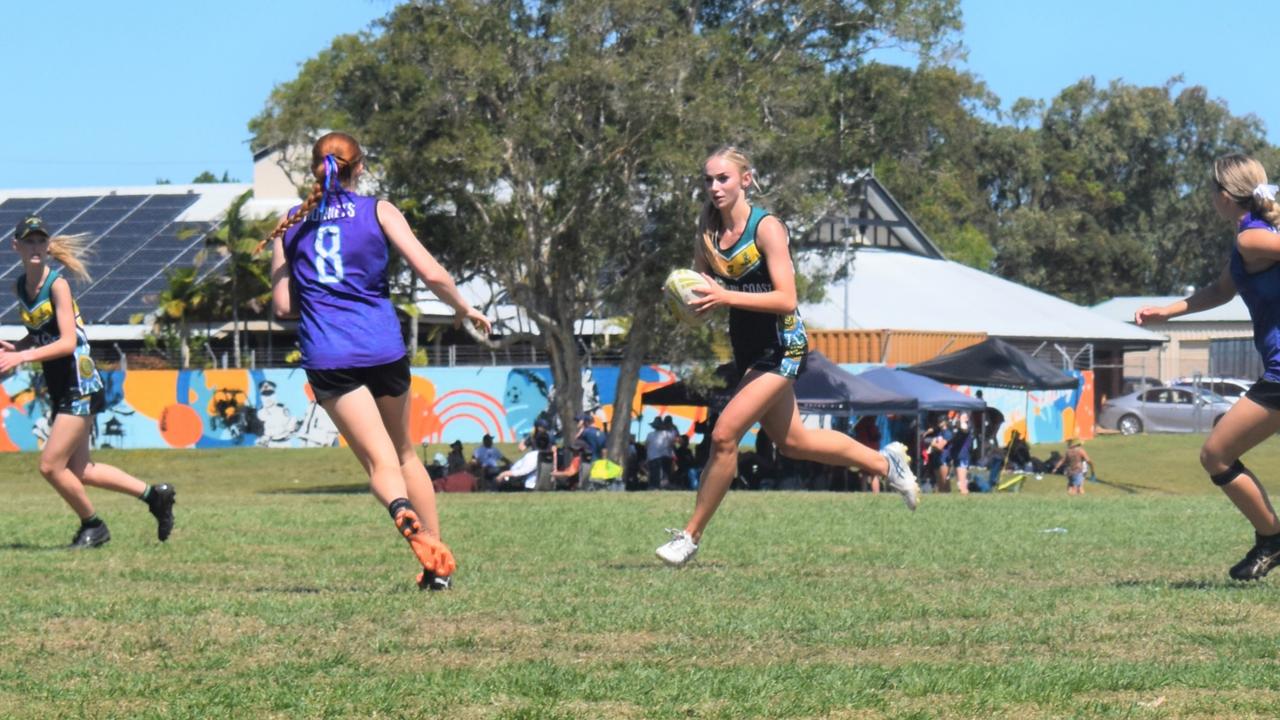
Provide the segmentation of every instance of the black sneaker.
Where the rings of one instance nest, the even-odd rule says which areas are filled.
[[[101,546],[110,540],[110,533],[106,524],[103,522],[96,526],[92,527],[81,526],[74,536],[70,546],[73,549],[91,548]]]
[[[1280,534],[1264,538],[1259,537],[1254,545],[1240,562],[1230,568],[1229,573],[1230,577],[1236,580],[1245,581],[1261,579],[1274,567],[1280,563]]]
[[[152,491],[147,503],[150,512],[156,519],[158,523],[157,530],[157,538],[163,542],[170,536],[174,523],[173,507],[176,501],[175,497],[176,491],[172,485],[166,483],[152,486]]]
[[[451,589],[452,583],[451,576],[437,576],[432,571],[424,569],[417,577],[417,582],[420,589],[431,591],[442,591]]]

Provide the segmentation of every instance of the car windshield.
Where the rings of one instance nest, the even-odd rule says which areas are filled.
[[[1231,402],[1219,394],[1202,387],[1197,388],[1191,385],[1180,384],[1180,385],[1171,386],[1196,393],[1207,402],[1214,403],[1219,402],[1227,403]]]

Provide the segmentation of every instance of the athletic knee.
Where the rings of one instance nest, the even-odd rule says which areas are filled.
[[[47,480],[53,481],[57,475],[67,467],[65,463],[53,459],[41,458],[39,465],[39,473]]]
[[[1206,443],[1201,449],[1199,457],[1202,468],[1212,476],[1228,469],[1237,458],[1228,457],[1217,449]]]
[[[711,441],[712,445],[711,449],[714,454],[723,455],[730,454],[736,456],[738,452],[739,441],[738,437],[727,432],[722,432],[718,430],[713,430]]]

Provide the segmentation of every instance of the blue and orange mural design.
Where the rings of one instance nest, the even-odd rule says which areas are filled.
[[[339,432],[313,397],[303,369],[253,370],[147,370],[102,372],[107,409],[95,418],[93,447],[139,448],[320,447],[340,444]],[[529,434],[537,418],[548,413],[556,390],[548,367],[497,367],[413,368],[410,388],[411,436],[416,443],[479,442],[486,433],[499,442],[515,442]],[[1004,444],[1015,429],[1033,443],[1092,437],[1093,373],[1083,372],[1079,389],[1040,393],[984,388],[985,401],[1005,414],[999,437]],[[48,433],[48,402],[39,373],[19,371],[0,383],[0,451],[32,451],[40,449]],[[670,416],[681,434],[693,435],[696,424],[706,418],[706,408],[641,406],[640,394],[678,380],[671,368],[650,364],[642,368],[629,419],[623,419],[642,440],[655,416]],[[611,424],[619,368],[598,366],[583,372],[581,405],[596,416],[599,424]],[[971,394],[978,388],[961,386],[958,390]]]
[[[334,446],[340,442],[338,431],[313,396],[302,369],[162,370],[103,371],[107,409],[96,417],[93,438],[94,447],[141,448],[300,447]],[[486,433],[499,442],[517,442],[531,431],[536,418],[547,413],[556,391],[548,368],[547,367],[414,368],[410,388],[411,435],[416,443],[479,442]],[[48,434],[48,402],[39,372],[19,371],[0,383],[0,452],[39,450]],[[599,367],[583,372],[584,404],[603,423],[611,423],[618,368]],[[633,404],[637,412],[628,420],[640,428],[652,420],[658,408],[640,409],[639,394],[677,379],[669,369],[654,365],[643,367]],[[683,407],[676,420],[689,428],[697,418],[697,410]]]

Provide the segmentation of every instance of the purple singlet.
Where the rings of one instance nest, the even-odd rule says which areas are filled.
[[[369,367],[394,362],[407,354],[398,319],[389,299],[387,272],[389,249],[387,239],[376,217],[377,198],[341,192],[330,195],[322,218],[319,208],[286,232],[283,243],[299,305],[300,319],[298,328],[304,368],[319,370]]]

